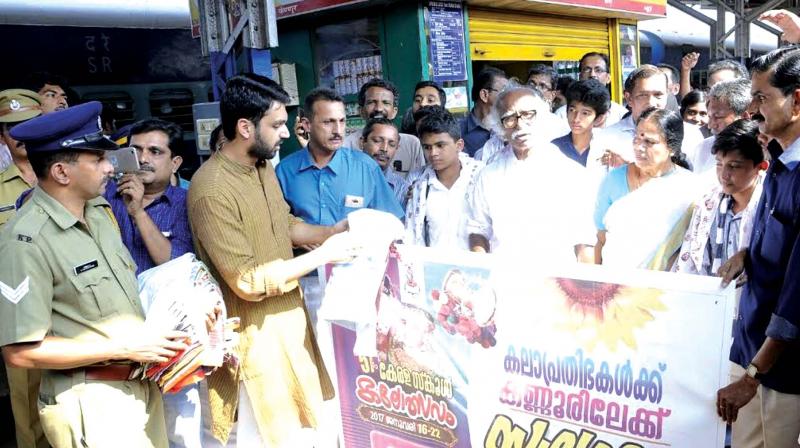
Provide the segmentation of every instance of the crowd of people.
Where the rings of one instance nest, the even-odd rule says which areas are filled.
[[[187,182],[175,176],[182,163],[182,131],[177,125],[153,118],[136,123],[116,142],[102,129],[100,102],[69,106],[60,82],[44,78],[39,85],[0,92],[0,283],[0,339],[12,401],[18,443],[20,447],[138,446],[336,446],[319,428],[326,420],[324,403],[333,397],[329,356],[322,348],[307,306],[322,299],[317,267],[353,257],[360,244],[348,230],[347,214],[363,207],[387,212],[405,223],[405,244],[485,253],[556,266],[583,263],[720,277],[722,285],[735,281],[742,286],[733,329],[730,384],[717,392],[717,414],[732,426],[732,447],[783,447],[796,445],[800,432],[799,329],[800,205],[800,49],[786,46],[755,59],[749,70],[734,60],[718,61],[709,67],[708,90],[693,90],[688,79],[698,55],[686,55],[681,67],[641,65],[624,82],[625,106],[611,101],[609,56],[593,52],[580,59],[580,80],[565,83],[549,66],[535,65],[523,82],[489,66],[475,75],[471,96],[475,107],[460,121],[447,110],[445,89],[430,80],[417,83],[412,104],[397,127],[399,93],[390,81],[372,78],[359,89],[358,102],[365,127],[347,134],[344,98],[324,87],[308,92],[290,132],[286,92],[275,81],[251,73],[230,78],[220,100],[221,125],[211,136],[212,155]],[[184,332],[149,332],[138,299],[137,274],[190,252],[197,254],[219,283],[229,316],[241,318],[240,363],[221,367],[203,383],[163,397],[153,383],[130,378],[134,363],[164,362],[187,347]],[[107,154],[121,143],[137,149],[140,171],[116,176]],[[763,16],[785,29],[787,39],[800,41],[800,19],[782,10]],[[289,138],[296,138],[303,148],[287,156],[274,168],[270,162]]]

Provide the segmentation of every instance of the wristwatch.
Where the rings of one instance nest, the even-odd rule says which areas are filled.
[[[758,368],[757,366],[752,363],[750,363],[747,367],[745,371],[746,375],[755,380],[760,381],[761,374],[759,373]]]

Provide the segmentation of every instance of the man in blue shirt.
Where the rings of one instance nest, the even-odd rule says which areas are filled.
[[[605,86],[593,78],[573,83],[566,91],[567,109],[567,121],[570,128],[570,133],[551,141],[565,156],[584,166],[587,166],[590,145],[592,140],[594,127],[599,125],[603,122],[611,104],[610,96]]]
[[[492,67],[487,67],[479,72],[475,78],[471,94],[474,106],[471,112],[461,122],[461,134],[465,144],[464,151],[472,158],[478,150],[482,148],[492,135],[491,125],[489,120],[492,108],[499,92],[504,88],[508,81],[506,75],[502,70]]]
[[[759,130],[779,143],[783,151],[770,167],[766,177],[760,202],[755,214],[750,246],[720,268],[719,273],[727,283],[744,270],[747,280],[743,289],[733,330],[731,384],[719,390],[717,397],[717,413],[728,422],[732,422],[733,433],[732,447],[782,447],[795,446],[800,432],[800,325],[800,177],[800,86],[797,81],[800,70],[800,50],[793,48],[781,48],[758,58],[753,64],[751,77],[753,102],[751,106],[752,117],[759,121]]]
[[[285,198],[291,209],[292,214],[310,224],[333,225],[345,218],[351,212],[364,207],[388,212],[402,219],[404,213],[387,183],[379,166],[370,156],[356,149],[342,147],[346,120],[343,99],[330,89],[319,88],[311,91],[306,97],[304,103],[305,117],[301,119],[309,134],[309,142],[307,147],[288,156],[277,166],[276,173]]]
[[[139,173],[123,175],[118,184],[109,182],[105,195],[118,222],[123,242],[128,249],[137,265],[136,274],[193,251],[191,231],[189,225],[186,201],[187,190],[172,184],[171,179],[182,163],[183,131],[178,125],[158,119],[148,119],[132,124],[127,139],[128,144],[137,150],[140,166]],[[195,384],[184,388],[176,394],[165,394],[164,399],[165,419],[170,446],[199,446],[202,432],[199,401],[199,386]],[[182,420],[181,425],[175,425],[179,416]]]
[[[182,164],[180,153],[183,143],[182,131],[179,126],[159,119],[148,119],[135,124],[130,130],[129,143],[138,151],[141,170],[138,174],[124,174],[117,184],[109,183],[105,196],[109,202],[119,225],[123,241],[137,265],[137,275],[143,271],[192,251],[192,238],[188,222],[186,203],[186,190],[171,185],[170,178]]]

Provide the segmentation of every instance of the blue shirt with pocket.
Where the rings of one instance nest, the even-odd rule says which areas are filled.
[[[771,166],[764,181],[763,192],[755,215],[746,264],[747,281],[743,289],[733,329],[734,340],[730,352],[730,361],[745,367],[751,362],[767,337],[790,342],[771,369],[761,377],[761,384],[778,392],[792,394],[800,394],[800,347],[797,343],[800,335],[800,139],[797,139]]]
[[[310,224],[325,225],[333,225],[347,216],[351,212],[363,207],[391,213],[400,219],[404,218],[404,213],[378,164],[363,152],[347,148],[339,148],[325,167],[317,168],[309,151],[306,147],[290,155],[282,160],[275,171],[285,199],[291,209],[292,214]]]

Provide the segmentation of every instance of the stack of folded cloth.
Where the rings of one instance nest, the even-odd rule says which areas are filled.
[[[164,393],[176,392],[185,386],[199,382],[225,362],[236,364],[235,348],[238,343],[238,335],[235,331],[239,323],[238,318],[227,319],[221,292],[218,285],[211,276],[207,267],[192,254],[187,254],[139,274],[139,291],[146,317],[145,325],[158,331],[178,330],[186,333],[188,347],[166,362],[145,364],[134,369],[130,377],[153,380]],[[212,330],[208,330],[209,316],[214,316]]]

